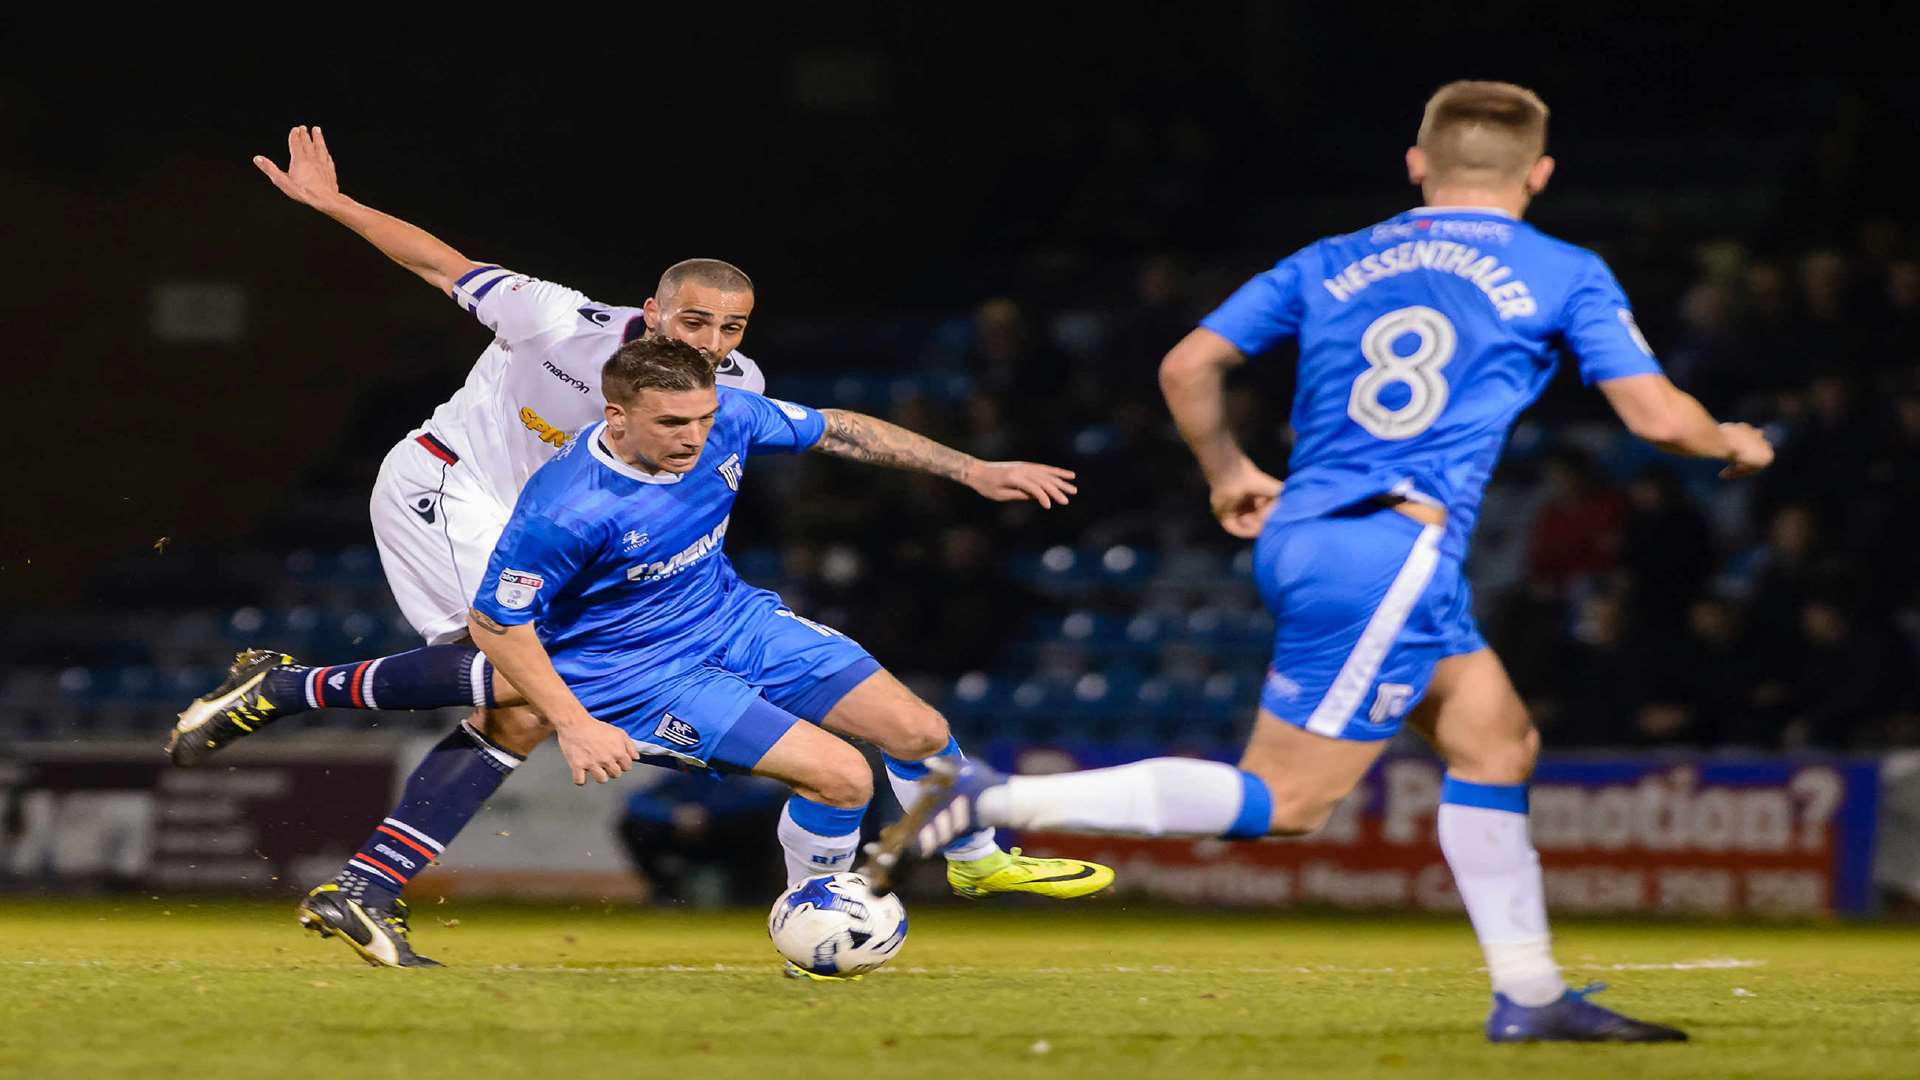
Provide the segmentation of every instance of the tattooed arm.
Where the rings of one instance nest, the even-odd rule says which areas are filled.
[[[876,417],[840,409],[825,409],[826,432],[812,450],[833,456],[933,475],[960,482],[993,501],[1033,500],[1045,508],[1067,503],[1069,495],[1076,494],[1073,471],[1029,462],[985,462]]]

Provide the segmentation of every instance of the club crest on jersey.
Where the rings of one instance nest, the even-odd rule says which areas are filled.
[[[732,491],[738,492],[744,468],[739,455],[734,453],[716,467]]]
[[[635,530],[630,530],[622,536],[623,549],[625,553],[631,554],[647,543],[650,538],[648,533]]]
[[[655,735],[666,742],[684,747],[697,747],[701,739],[697,729],[689,723],[666,712],[656,728]]]
[[[496,601],[503,607],[510,610],[520,610],[529,607],[535,595],[545,582],[539,575],[517,570],[507,569],[501,572],[495,595]]]
[[[1655,355],[1650,344],[1639,327],[1632,312],[1624,307],[1617,310],[1617,317],[1638,348],[1649,357]]]

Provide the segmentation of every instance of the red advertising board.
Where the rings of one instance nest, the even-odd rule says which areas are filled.
[[[1797,759],[1677,761],[1639,756],[1542,761],[1531,790],[1531,825],[1554,911],[1595,913],[1814,914],[1860,912],[1866,909],[1878,791],[1877,764],[1855,760]],[[1246,842],[1136,839],[1027,832],[1019,839],[1034,853],[1089,858],[1116,866],[1120,890],[1179,901],[1250,905],[1320,904],[1344,907],[1443,911],[1461,907],[1433,830],[1443,775],[1438,761],[1392,755],[1382,760],[1322,830],[1310,837]],[[1052,771],[1070,762],[1083,768],[1117,763],[1111,750],[1077,755],[1054,748],[996,748],[995,759],[1020,771]]]

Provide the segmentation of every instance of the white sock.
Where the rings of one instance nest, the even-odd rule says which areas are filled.
[[[809,803],[795,795],[783,810],[777,829],[777,835],[783,849],[789,888],[808,878],[849,869],[860,840],[859,822],[865,808],[850,810],[823,808],[833,813],[821,813],[820,804]],[[826,835],[814,829],[846,828],[847,817],[851,817],[851,830],[837,835]],[[808,823],[804,825],[794,815],[795,803],[801,804],[801,817]]]
[[[993,828],[985,828],[955,839],[942,852],[949,861],[966,862],[988,857],[1000,851]],[[903,810],[909,809],[918,801],[924,780],[903,778],[893,770],[901,765],[894,759],[888,758],[885,770],[891,789]],[[925,768],[919,763],[910,763],[914,766]]]
[[[1011,777],[1006,785],[983,792],[976,809],[981,820],[992,825],[1089,833],[1112,833],[1151,837],[1264,836],[1270,821],[1270,801],[1264,783],[1229,764],[1186,758],[1157,758],[1105,769],[1047,775]]]
[[[1438,837],[1488,964],[1494,990],[1523,1006],[1541,1006],[1558,999],[1567,989],[1553,957],[1544,903],[1542,875],[1525,813],[1442,801],[1437,816]]]

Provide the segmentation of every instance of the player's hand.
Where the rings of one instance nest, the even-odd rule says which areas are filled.
[[[1282,481],[1256,468],[1249,462],[1231,474],[1211,484],[1210,503],[1213,513],[1228,533],[1241,539],[1253,539],[1258,537],[1268,516],[1277,503],[1283,485]]]
[[[324,211],[330,203],[341,198],[335,167],[319,127],[296,126],[290,130],[288,137],[289,163],[284,171],[265,156],[254,156],[253,162],[279,190],[297,202]]]
[[[962,478],[962,482],[985,498],[1000,502],[1028,500],[1038,502],[1043,508],[1050,509],[1055,505],[1067,505],[1070,496],[1077,493],[1077,488],[1072,482],[1076,475],[1073,471],[1049,465],[1015,461],[1011,462],[974,462]]]
[[[555,725],[559,743],[575,784],[584,785],[589,777],[600,783],[605,783],[627,772],[641,756],[641,749],[621,728],[591,718],[563,726]]]
[[[1726,422],[1719,425],[1732,448],[1728,464],[1719,474],[1721,478],[1732,479],[1751,475],[1769,466],[1774,458],[1774,451],[1769,440],[1761,430],[1745,423]]]

